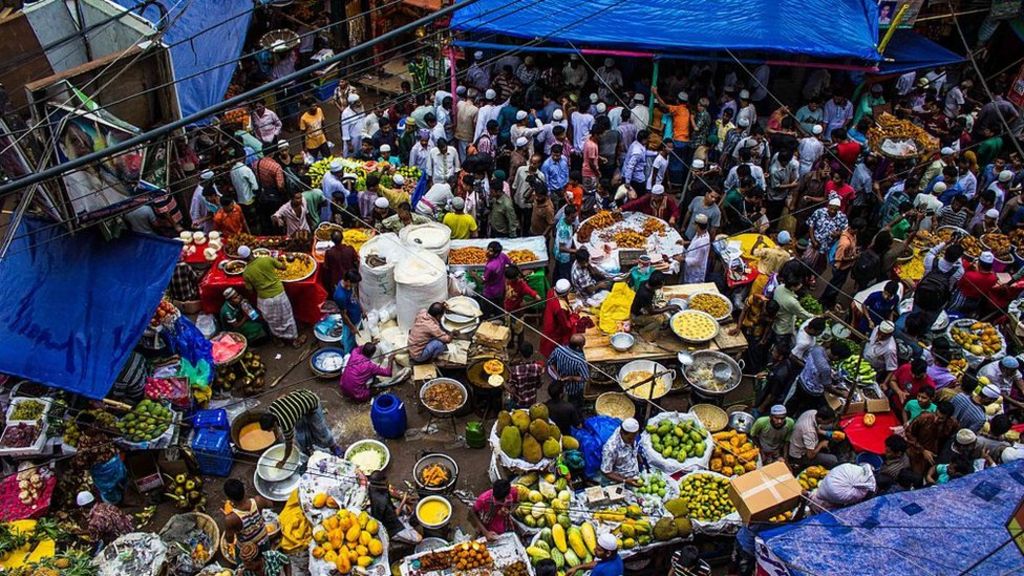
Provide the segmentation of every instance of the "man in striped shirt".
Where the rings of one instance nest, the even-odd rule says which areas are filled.
[[[568,346],[558,345],[548,359],[547,369],[552,380],[564,382],[567,399],[574,404],[578,406],[582,404],[584,391],[586,383],[589,378],[589,366],[584,357],[583,349],[585,344],[585,337],[581,334],[575,334],[570,337]]]
[[[976,432],[980,431],[987,421],[987,417],[985,407],[997,400],[1000,396],[1000,390],[996,385],[989,383],[987,378],[981,377],[978,383],[983,385],[976,395],[969,390],[965,390],[956,394],[950,401],[954,408],[954,416],[962,428],[966,428]]]
[[[260,417],[260,428],[266,431],[277,429],[284,438],[286,446],[285,453],[277,467],[281,467],[290,456],[296,442],[307,455],[312,452],[314,446],[329,447],[334,455],[339,456],[344,452],[335,440],[328,424],[319,399],[313,392],[307,389],[300,389],[272,401],[266,413]]]

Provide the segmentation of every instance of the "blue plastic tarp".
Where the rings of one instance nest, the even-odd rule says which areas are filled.
[[[170,51],[181,115],[187,116],[223,100],[243,47],[254,7],[252,0],[163,0],[162,4],[169,9],[165,21],[167,26],[162,42],[172,46]],[[154,23],[161,22],[162,12],[150,6],[141,15]],[[142,3],[138,0],[115,0],[122,6],[132,8]]]
[[[884,55],[885,61],[879,64],[879,74],[902,74],[910,71],[957,64],[966,60],[966,58],[910,30],[898,29],[885,50]]]
[[[39,220],[24,219],[6,255],[0,262],[0,372],[10,374],[98,399],[106,395],[147,325],[167,285],[181,250],[181,243],[157,237],[130,234],[108,241],[94,228],[67,237],[65,229]]]
[[[1007,523],[1024,498],[1024,461],[1016,461],[965,476],[944,485],[881,496],[831,514],[823,513],[794,524],[761,532],[757,545],[758,567],[771,576],[809,576],[825,574],[832,576],[903,576],[911,574],[959,574],[978,563],[969,573],[973,576],[1024,573],[1024,555],[1010,539]]]
[[[616,48],[635,51],[672,52],[733,50],[809,56],[819,58],[854,58],[877,62],[878,18],[876,0],[727,0],[592,0],[586,3],[575,0],[481,0],[457,11],[451,26],[465,33],[498,34],[523,38],[540,38],[552,43],[571,43],[588,48]]]

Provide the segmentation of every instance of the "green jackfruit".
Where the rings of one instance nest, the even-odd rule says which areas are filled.
[[[542,449],[540,443],[530,435],[527,435],[522,441],[522,459],[523,459],[530,463],[538,463],[542,458]]]
[[[497,420],[497,429],[503,430],[512,423],[511,414],[507,411],[503,410],[498,413]]]
[[[521,434],[525,434],[528,432],[530,421],[527,411],[523,410],[516,410],[511,415],[511,419],[512,423],[519,428]]]
[[[555,439],[560,440],[562,436],[561,432],[557,426],[553,424],[549,424],[548,427],[550,437]]]
[[[543,442],[543,451],[544,457],[549,458],[556,458],[561,451],[561,448],[558,441],[552,438],[549,438]]]
[[[529,410],[529,416],[532,421],[538,419],[547,421],[549,417],[548,407],[545,404],[539,403],[532,406]]]
[[[561,438],[563,449],[568,450],[579,450],[579,442],[573,436],[566,435]]]
[[[544,420],[536,419],[531,422],[529,428],[529,432],[538,442],[542,443],[550,437],[549,426]]]
[[[500,446],[505,454],[512,458],[521,458],[523,451],[523,443],[519,428],[511,425],[503,428],[500,439]]]
[[[688,504],[688,500],[681,498],[675,498],[664,503],[665,509],[675,517],[686,517],[689,511]]]
[[[664,541],[672,539],[677,536],[677,531],[672,519],[666,517],[659,520],[654,527],[653,532],[654,536],[657,540]]]
[[[677,535],[683,537],[689,536],[692,532],[692,524],[689,518],[685,517],[680,517],[673,520],[675,526]]]

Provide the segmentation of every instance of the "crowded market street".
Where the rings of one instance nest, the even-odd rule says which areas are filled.
[[[1021,2],[811,1],[797,7],[765,0],[564,2],[483,0],[263,1],[15,0],[0,7],[0,192],[0,574],[15,576],[583,576],[1012,574],[1024,571],[1024,32]]]

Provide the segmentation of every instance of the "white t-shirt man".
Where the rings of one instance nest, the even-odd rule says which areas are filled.
[[[962,107],[966,101],[962,90],[959,86],[955,86],[947,92],[944,102],[944,111],[947,117],[954,118],[958,116]]]
[[[589,136],[595,120],[593,115],[584,112],[574,111],[571,115],[571,119],[573,131],[573,146],[574,150],[582,151],[583,147]]]
[[[428,216],[434,216],[435,212],[445,208],[453,197],[451,186],[446,183],[435,183],[423,196],[417,204],[415,208],[416,212]]]

